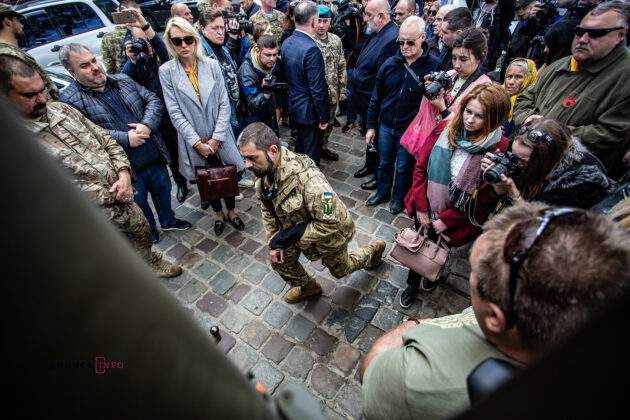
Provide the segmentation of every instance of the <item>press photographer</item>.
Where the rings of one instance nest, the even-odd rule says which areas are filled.
[[[271,35],[262,35],[253,47],[238,71],[238,78],[242,94],[241,108],[242,116],[241,126],[245,127],[254,122],[261,122],[272,128],[277,134],[278,128],[275,111],[277,106],[276,95],[279,90],[285,88],[286,84],[277,81],[281,66],[278,62],[279,49],[275,37]]]
[[[344,50],[348,53],[354,50],[361,38],[363,25],[363,6],[350,0],[333,0],[332,4],[336,6],[336,10],[332,19],[330,31],[341,38]]]

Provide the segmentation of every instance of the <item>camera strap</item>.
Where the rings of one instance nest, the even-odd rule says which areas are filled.
[[[404,63],[404,66],[407,71],[412,77],[416,82],[419,85],[423,85],[420,80],[420,79],[411,68],[407,63]]]

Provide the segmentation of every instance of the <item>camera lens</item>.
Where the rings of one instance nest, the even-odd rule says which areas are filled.
[[[483,175],[483,179],[490,184],[494,184],[501,181],[501,175],[508,173],[508,168],[501,164],[495,164],[486,170]]]

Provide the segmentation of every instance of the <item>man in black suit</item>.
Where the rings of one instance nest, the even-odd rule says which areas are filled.
[[[295,151],[309,156],[315,163],[319,165],[324,130],[328,127],[329,115],[329,103],[328,88],[325,76],[325,66],[322,54],[313,38],[316,33],[315,21],[318,15],[317,5],[311,1],[299,3],[295,8],[294,15],[296,28],[293,34],[283,42],[281,52],[283,68],[288,84],[288,109],[292,122],[298,133]]]

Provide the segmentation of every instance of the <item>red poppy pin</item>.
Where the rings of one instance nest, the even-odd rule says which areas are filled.
[[[575,103],[576,102],[576,98],[573,96],[571,96],[563,100],[562,105],[564,108],[568,108],[572,107]]]

